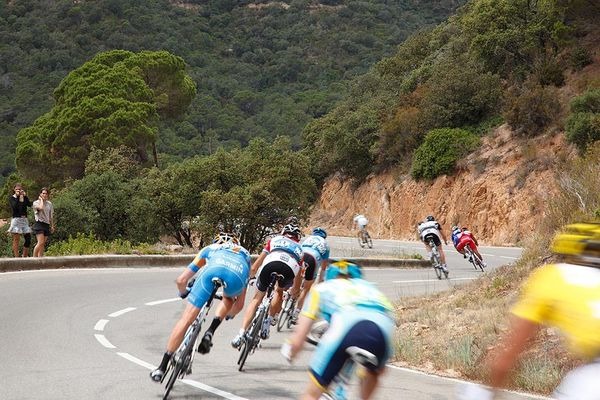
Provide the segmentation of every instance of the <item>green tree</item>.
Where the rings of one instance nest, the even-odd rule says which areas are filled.
[[[93,147],[104,149],[124,145],[135,150],[140,163],[149,162],[149,148],[155,154],[154,145],[157,133],[156,127],[159,117],[171,117],[183,112],[195,94],[195,85],[185,73],[184,61],[166,52],[142,52],[137,54],[116,50],[100,54],[69,74],[55,91],[56,104],[52,110],[35,121],[33,125],[20,131],[17,137],[16,164],[20,174],[37,182],[58,184],[68,178],[76,179],[83,176],[85,161]]]

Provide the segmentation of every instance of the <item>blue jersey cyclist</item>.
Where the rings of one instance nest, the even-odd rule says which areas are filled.
[[[291,317],[292,323],[296,323],[299,313],[303,306],[304,301],[318,275],[319,277],[319,282],[323,281],[324,273],[327,267],[328,261],[330,254],[330,249],[326,240],[327,236],[327,232],[322,227],[317,227],[312,230],[312,235],[305,238],[301,245],[303,252],[303,261],[304,272],[303,276],[304,281],[301,291],[300,290],[302,279],[297,279],[291,293],[294,297],[300,292],[293,315]]]
[[[167,347],[160,366],[149,374],[151,379],[158,383],[162,380],[170,358],[182,342],[186,331],[196,318],[212,292],[213,288],[212,278],[218,277],[223,281],[223,302],[225,314],[231,307],[237,295],[241,293],[248,283],[251,259],[249,252],[239,244],[238,240],[234,235],[227,233],[219,233],[215,238],[212,244],[202,249],[195,258],[176,280],[176,284],[180,295],[184,299],[187,295],[188,303],[181,317],[174,327],[167,342]],[[204,336],[197,351],[207,353],[212,345],[212,336],[222,319],[216,316]],[[187,290],[187,285],[190,280],[199,270],[200,272],[190,291]]]
[[[386,361],[392,356],[392,339],[395,326],[392,304],[374,285],[363,279],[360,266],[346,261],[338,261],[328,266],[324,282],[314,286],[310,292],[306,303],[298,320],[297,326],[291,338],[282,348],[282,354],[291,361],[301,350],[307,335],[314,321],[320,317],[330,320],[330,327],[321,339],[315,351],[309,367],[311,378],[301,399],[319,399],[339,372],[349,356],[345,349],[355,346],[371,353],[377,357],[377,364],[366,366],[367,372],[361,383],[361,399],[371,399],[377,387],[379,376],[384,372]]]
[[[301,234],[300,228],[294,224],[288,224],[282,229],[281,234],[273,237],[268,241],[258,258],[252,265],[251,272],[251,277],[257,276],[256,292],[245,311],[240,331],[233,339],[231,343],[233,347],[239,348],[243,336],[248,329],[258,307],[265,295],[273,272],[280,274],[284,277],[276,286],[277,293],[269,310],[269,315],[265,320],[265,324],[262,328],[260,334],[262,339],[267,339],[269,335],[269,328],[274,316],[280,311],[283,294],[283,290],[292,287],[299,271],[303,253],[299,242]]]

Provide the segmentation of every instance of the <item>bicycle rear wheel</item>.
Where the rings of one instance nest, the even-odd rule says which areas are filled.
[[[478,267],[483,273],[484,271],[484,266],[482,261],[477,255],[473,253],[473,262],[475,266],[476,270]]]
[[[291,297],[288,293],[280,311],[277,323],[277,330],[279,333],[284,326],[285,326],[291,315],[289,309],[292,302],[292,298]]]
[[[359,231],[358,236],[358,241],[361,248],[363,248],[365,244],[365,243],[362,232]]]
[[[260,330],[262,327],[266,313],[265,310],[260,310],[258,314],[254,319],[251,326],[248,336],[243,338],[242,348],[240,349],[241,353],[238,362],[238,371],[242,371],[246,361],[249,354],[257,345],[260,339],[259,338]]]
[[[367,246],[371,249],[373,248],[373,243],[371,238],[367,231],[366,233],[365,231],[366,242]]]

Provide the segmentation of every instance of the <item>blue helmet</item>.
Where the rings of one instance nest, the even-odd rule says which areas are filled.
[[[313,229],[312,232],[313,235],[322,237],[323,239],[327,238],[327,233],[324,228],[319,227],[317,227]]]
[[[325,281],[336,278],[342,275],[352,278],[362,278],[362,268],[357,264],[344,260],[340,260],[332,263],[328,265],[324,279]]]

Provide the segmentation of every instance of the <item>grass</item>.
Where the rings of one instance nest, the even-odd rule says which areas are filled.
[[[87,235],[82,233],[78,233],[75,238],[71,237],[67,240],[51,244],[45,254],[49,256],[84,255],[99,254],[160,254],[165,253],[147,244],[132,245],[130,241],[118,239],[109,242],[96,239],[94,235]]]

